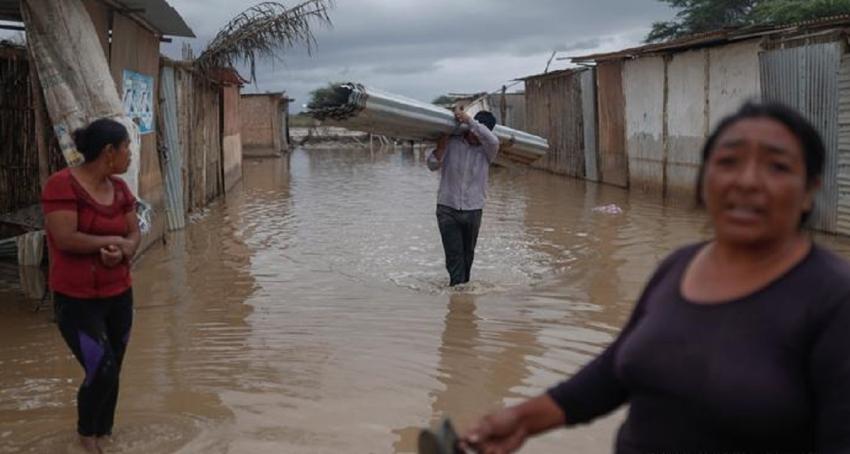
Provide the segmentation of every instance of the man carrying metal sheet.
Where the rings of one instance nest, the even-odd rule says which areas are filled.
[[[493,113],[485,111],[478,112],[474,118],[462,111],[458,111],[455,115],[458,121],[469,125],[469,131],[461,136],[443,136],[428,157],[427,164],[431,171],[441,170],[441,178],[438,195],[436,213],[446,258],[446,265],[450,278],[450,286],[467,283],[469,279],[486,196],[490,164],[495,160],[500,142],[496,135],[491,132],[497,123]]]

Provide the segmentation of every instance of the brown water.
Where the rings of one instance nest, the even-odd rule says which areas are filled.
[[[144,453],[375,453],[414,452],[417,430],[448,414],[463,428],[486,410],[533,396],[577,370],[614,338],[653,267],[675,247],[707,236],[702,216],[685,208],[664,205],[655,198],[531,171],[494,169],[470,287],[449,291],[434,213],[437,176],[426,171],[421,152],[372,153],[367,150],[324,151],[298,151],[288,160],[247,161],[242,187],[195,219],[186,231],[168,236],[168,246],[151,249],[135,267],[136,319],[123,374],[113,452]],[[83,373],[63,343],[48,310],[33,312],[36,303],[21,296],[16,271],[4,270],[0,280],[0,453],[69,452],[75,424],[75,391]],[[532,441],[522,452],[608,453],[623,411],[587,427],[557,431]],[[822,242],[850,256],[850,241],[826,237]],[[618,215],[596,213],[592,208],[614,203],[625,211]]]

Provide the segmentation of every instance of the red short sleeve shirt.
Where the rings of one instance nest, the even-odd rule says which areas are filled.
[[[136,200],[124,181],[113,176],[114,198],[112,205],[103,205],[94,200],[72,175],[68,168],[51,175],[42,192],[42,205],[45,215],[57,211],[67,210],[77,212],[79,232],[99,236],[126,236],[129,231],[125,215],[135,209]],[[59,250],[49,232],[47,234],[50,259],[49,281],[51,290],[71,297],[85,299],[110,297],[121,294],[132,287],[129,264],[123,263],[113,268],[107,268],[100,262],[100,253],[88,254],[75,254]]]

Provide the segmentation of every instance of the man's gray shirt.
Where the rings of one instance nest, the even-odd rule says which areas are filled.
[[[441,170],[441,178],[437,203],[459,210],[476,210],[483,209],[485,203],[490,164],[494,161],[499,149],[499,139],[484,125],[474,120],[470,120],[470,129],[478,138],[482,145],[471,145],[461,136],[453,136],[449,138],[442,161],[438,160],[435,154],[436,149],[431,152],[427,160],[428,168],[433,171]]]

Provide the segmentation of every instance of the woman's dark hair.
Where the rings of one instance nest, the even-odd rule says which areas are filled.
[[[129,135],[125,127],[120,123],[114,120],[103,118],[94,121],[84,128],[79,128],[73,132],[73,139],[77,149],[84,157],[86,162],[93,162],[98,158],[105,147],[110,144],[117,148],[125,141],[129,139]]]
[[[764,118],[776,121],[784,125],[798,140],[802,147],[806,171],[806,181],[807,187],[811,188],[822,175],[825,157],[825,147],[819,132],[804,116],[795,110],[782,104],[774,102],[747,102],[735,113],[723,119],[706,141],[702,150],[702,158],[697,181],[696,190],[697,206],[703,206],[702,189],[706,165],[719,137],[730,127],[739,121],[746,119]],[[812,212],[807,212],[802,214],[801,225],[805,223]]]

